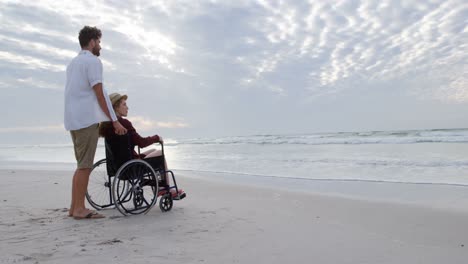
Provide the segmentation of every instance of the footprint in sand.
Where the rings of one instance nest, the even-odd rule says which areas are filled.
[[[46,211],[57,212],[68,212],[68,208],[57,208],[53,209],[46,209]]]
[[[118,243],[124,243],[119,239],[116,238],[109,240],[98,243],[97,245],[112,245]]]
[[[192,230],[184,233],[189,234],[204,233],[209,232],[209,230],[205,229],[195,229],[197,230]]]
[[[216,211],[200,211],[200,214],[216,214]]]

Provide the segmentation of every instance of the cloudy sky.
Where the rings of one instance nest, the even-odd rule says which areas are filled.
[[[129,118],[143,135],[158,133],[166,137],[189,137],[351,131],[450,128],[468,127],[468,2],[463,0],[390,1],[386,0],[311,1],[268,1],[264,0],[208,1],[133,1],[41,1],[0,1],[0,103],[4,118],[0,128],[0,143],[30,142],[45,143],[59,143],[71,141],[63,126],[63,96],[66,66],[80,49],[77,38],[79,30],[85,25],[97,26],[103,31],[101,57],[104,67],[104,85],[109,92],[120,92],[129,94]]]

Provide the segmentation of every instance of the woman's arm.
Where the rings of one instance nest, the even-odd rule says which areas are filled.
[[[137,145],[141,148],[147,147],[148,146],[154,143],[159,142],[159,136],[157,135],[152,136],[148,137],[141,137],[135,130],[132,134],[131,132],[132,142],[136,145]]]
[[[158,135],[156,135],[148,137],[141,137],[133,126],[131,122],[129,120],[125,119],[121,118],[123,119],[120,119],[122,124],[125,128],[127,128],[129,135],[130,133],[132,143],[142,148],[146,147],[154,143],[159,142],[160,139]]]

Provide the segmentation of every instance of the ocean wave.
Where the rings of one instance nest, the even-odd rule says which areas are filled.
[[[69,143],[65,144],[34,144],[22,145],[20,144],[16,145],[8,144],[4,144],[0,145],[0,149],[23,149],[27,148],[32,149],[45,149],[49,148],[54,149],[59,149],[63,148],[64,149],[69,148],[73,148],[73,144],[72,143]]]
[[[425,161],[418,160],[414,160],[382,159],[343,159],[329,158],[327,159],[286,159],[281,161],[287,164],[305,164],[310,163],[331,165],[338,166],[350,166],[393,167],[400,167],[416,168],[420,167],[427,168],[442,168],[446,167],[455,168],[464,168],[468,167],[468,161],[464,160],[423,160]]]
[[[199,138],[179,140],[175,145],[204,145],[249,144],[266,145],[273,144],[278,145],[282,144],[301,145],[317,145],[340,144],[346,145],[369,144],[403,144],[426,143],[468,143],[468,129],[448,129],[446,130],[438,129],[432,130],[389,131],[355,132],[324,133],[296,135],[262,135],[213,138]]]
[[[165,139],[165,146],[169,147],[173,147],[181,145],[239,145],[244,144],[267,145],[341,145],[380,144],[406,144],[429,143],[468,143],[468,129],[433,129],[431,130],[386,131],[352,132],[324,133],[285,135],[275,135],[267,134],[263,135],[241,136],[237,136],[213,138]],[[41,148],[45,149],[52,148],[71,148],[74,146],[70,143],[65,144],[45,144],[23,145],[14,145],[8,144],[0,145],[0,149],[33,148]],[[101,148],[105,145],[101,140],[97,146]]]

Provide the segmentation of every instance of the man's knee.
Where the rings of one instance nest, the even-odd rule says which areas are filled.
[[[98,141],[98,124],[95,124],[88,127],[79,130],[71,131],[72,139],[73,139],[75,155],[77,162],[77,169],[90,169],[93,167],[93,163]]]

